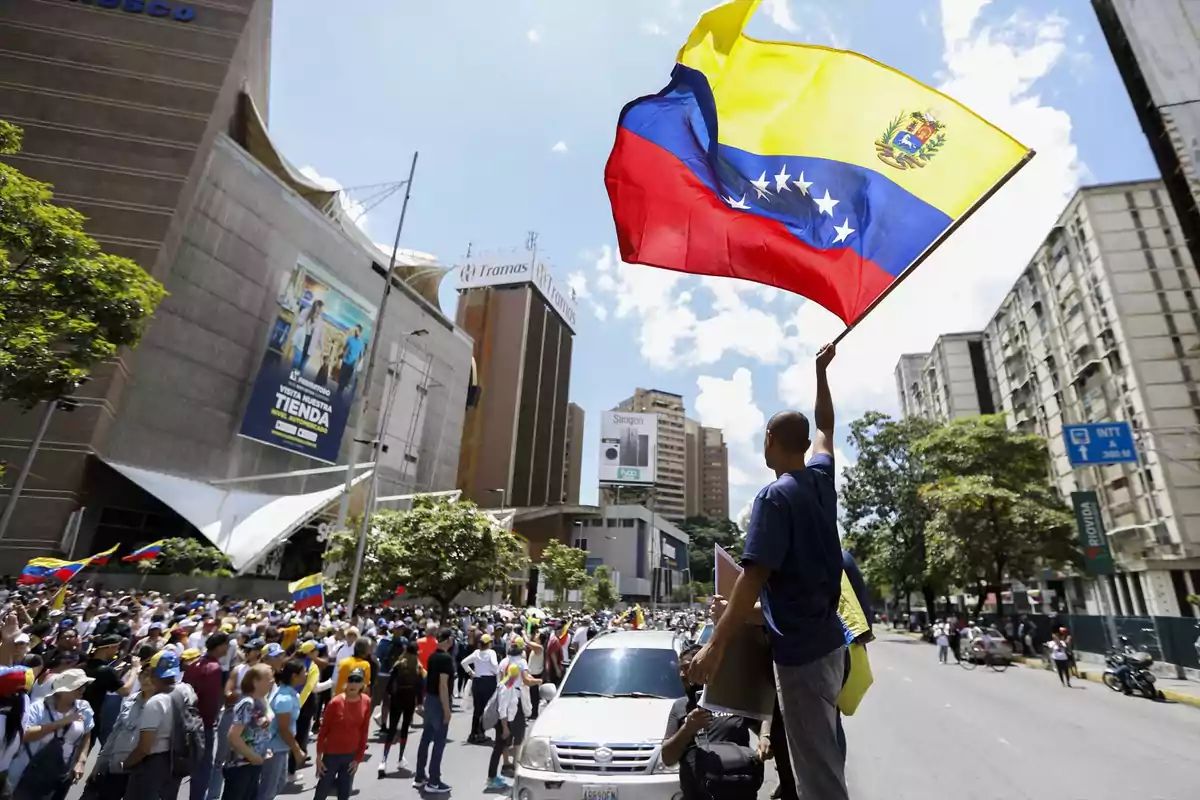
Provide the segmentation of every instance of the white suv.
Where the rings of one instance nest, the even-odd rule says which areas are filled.
[[[678,654],[684,643],[680,636],[667,631],[617,631],[604,633],[587,644],[572,662],[557,693],[552,686],[542,686],[543,697],[552,697],[528,733],[515,770],[514,800],[680,800],[678,767],[667,767],[660,762],[660,747],[673,703],[685,694],[678,670]]]

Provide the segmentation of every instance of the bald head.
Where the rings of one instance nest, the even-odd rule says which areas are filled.
[[[802,457],[808,449],[810,444],[809,434],[810,428],[808,418],[798,411],[789,410],[777,413],[767,423],[767,452],[776,451],[780,456]]]

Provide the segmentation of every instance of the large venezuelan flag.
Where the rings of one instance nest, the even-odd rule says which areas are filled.
[[[624,108],[605,175],[622,255],[625,261],[691,273],[740,278],[789,290],[814,300],[852,326],[910,267],[1032,156],[1033,152],[947,96],[860,54],[814,46],[760,41],[745,36],[742,29],[760,0],[733,0],[704,14],[679,54],[670,84],[659,94],[635,100]]]
[[[298,580],[289,584],[289,591],[293,594],[294,610],[303,611],[312,608],[322,607],[324,603],[323,592],[323,574],[319,573]]]
[[[72,562],[54,558],[43,557],[33,559],[24,567],[18,579],[18,584],[25,585],[40,584],[52,577],[64,582],[68,581],[90,562],[86,560]]]

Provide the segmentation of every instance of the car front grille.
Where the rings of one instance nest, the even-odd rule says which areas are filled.
[[[653,743],[623,744],[606,744],[567,742],[554,742],[553,746],[559,767],[562,771],[612,774],[649,772],[659,745]]]

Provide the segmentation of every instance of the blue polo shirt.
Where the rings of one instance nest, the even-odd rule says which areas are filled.
[[[806,469],[784,474],[762,490],[755,499],[747,531],[743,562],[768,566],[772,570],[760,597],[776,664],[796,666],[808,663],[844,646],[843,629],[837,613],[844,559],[837,527],[833,457],[818,453],[808,463]]]
[[[343,363],[350,365],[355,365],[361,356],[365,346],[364,340],[360,337],[349,337],[345,343],[345,349],[343,357]]]

